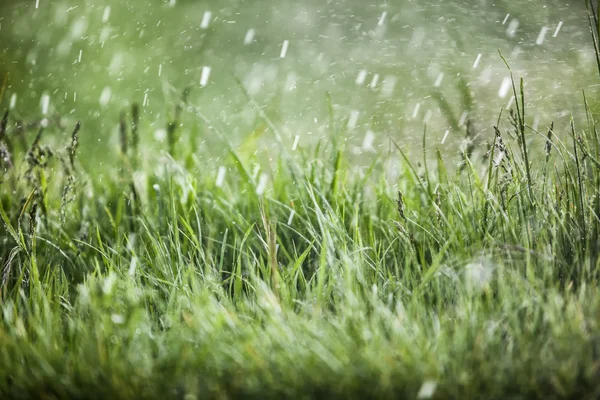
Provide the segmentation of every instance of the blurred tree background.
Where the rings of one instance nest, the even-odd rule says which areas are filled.
[[[82,136],[82,141],[105,147],[114,145],[119,112],[134,102],[141,104],[147,131],[157,140],[184,88],[190,88],[188,120],[198,119],[197,110],[235,141],[256,128],[259,111],[247,100],[246,91],[290,139],[298,134],[317,138],[330,133],[326,95],[329,91],[336,116],[348,120],[353,113],[359,116],[355,125],[351,124],[347,137],[361,143],[366,131],[372,131],[384,141],[384,132],[409,138],[420,135],[424,121],[430,125],[433,138],[440,139],[450,125],[432,94],[441,91],[459,117],[465,107],[459,84],[465,82],[477,105],[470,111],[486,130],[510,98],[497,95],[507,72],[497,52],[500,48],[517,74],[526,78],[528,97],[540,111],[537,120],[567,119],[567,110],[580,111],[581,87],[588,87],[594,68],[584,2],[546,1],[435,0],[419,1],[404,0],[368,2],[361,0],[318,1],[267,0],[263,1],[223,0],[15,0],[0,3],[0,72],[10,76],[0,107],[14,106],[13,115],[26,116],[43,113],[43,98],[49,98],[47,113],[85,121],[87,131],[95,134]],[[207,77],[206,85],[201,85],[203,70]]]

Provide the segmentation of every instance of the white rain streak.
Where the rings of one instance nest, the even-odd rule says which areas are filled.
[[[506,24],[507,21],[510,15],[511,14],[507,13],[502,23],[502,25]]]
[[[201,29],[207,29],[210,23],[212,15],[212,12],[210,11],[205,11],[202,18],[200,26]]]
[[[288,40],[284,40],[282,46],[280,54],[280,58],[285,58],[288,50],[289,45],[289,41]]]
[[[459,118],[458,124],[459,126],[463,126],[465,122],[468,115],[468,114],[465,110],[461,115],[460,120]]]
[[[539,126],[540,120],[540,116],[535,114],[532,126],[532,130],[536,132]]]
[[[244,44],[247,45],[251,44],[254,39],[256,31],[254,30],[256,29],[250,28],[246,33],[244,40]]]
[[[536,44],[538,45],[542,45],[545,39],[546,35],[550,28],[546,27],[542,27],[538,36],[536,40]]]
[[[167,131],[164,129],[157,129],[156,131],[155,129],[154,136],[155,140],[162,142],[167,139]]]
[[[450,133],[450,130],[446,130],[446,131],[442,139],[441,144],[444,144],[448,137]]]
[[[76,102],[77,100],[77,92],[74,92],[73,97],[73,101]]]
[[[557,37],[562,27],[563,23],[563,21],[560,21],[557,26],[553,34],[553,37]]]
[[[373,146],[374,141],[375,139],[375,135],[373,131],[369,130],[368,130],[365,135],[362,145],[362,149],[366,151],[373,151],[375,150]]]
[[[387,12],[385,10],[381,15],[378,21],[378,26],[383,26],[385,22],[385,20],[387,16]]]
[[[367,78],[368,71],[363,69],[364,70],[360,70],[356,79],[355,83],[358,85],[363,85],[366,80],[366,76]]]
[[[508,26],[506,30],[506,35],[510,38],[514,38],[516,35],[517,30],[519,26],[519,20],[515,18],[513,19],[512,19]]]
[[[146,93],[148,92],[144,93],[144,97],[142,106],[145,107],[147,106],[149,102],[148,99],[148,93]]]
[[[293,143],[292,150],[293,151],[295,151],[296,150],[299,143],[300,137],[300,135],[296,135]]]
[[[437,77],[434,83],[434,87],[440,87],[440,86],[442,82],[444,77],[444,73],[440,72]]]
[[[513,103],[515,99],[514,94],[509,100],[509,101],[505,108],[507,110],[509,110],[513,104]]]
[[[431,110],[427,110],[424,117],[423,122],[426,124],[428,124],[430,120],[433,115],[433,114]]]
[[[201,87],[205,87],[208,83],[211,71],[211,67],[207,66],[203,66],[201,71],[200,84]]]
[[[416,118],[419,112],[421,104],[419,103],[418,102],[415,106],[415,108],[413,110],[412,117],[413,119]]]
[[[472,68],[475,69],[478,67],[482,57],[482,55],[483,54],[479,53],[476,58],[473,64]]]
[[[15,93],[13,93],[10,99],[9,108],[11,110],[13,110],[15,108],[17,99],[17,94]]]
[[[295,212],[295,210],[292,210],[290,213],[287,223],[288,226],[291,225],[294,218]]]
[[[39,0],[36,0],[35,4],[35,8],[38,9],[39,9]]]
[[[40,102],[42,114],[45,115],[48,113],[49,109],[50,100],[50,96],[47,94],[43,94]]]
[[[111,8],[110,6],[106,6],[103,13],[102,19],[102,23],[107,23],[109,20],[111,12]]]
[[[176,4],[176,0],[170,0],[169,5],[170,7],[174,7]]]
[[[99,104],[104,107],[105,106],[108,104],[112,96],[112,92],[110,88],[109,87],[105,87],[101,93],[99,100]]]
[[[222,187],[223,184],[225,180],[226,170],[226,168],[222,166],[220,167],[219,167],[215,183],[216,188],[217,187]]]
[[[356,128],[358,122],[359,116],[359,111],[357,110],[352,110],[349,117],[347,127],[350,130],[352,130]]]
[[[510,77],[505,77],[503,80],[498,92],[498,96],[501,98],[505,98],[509,91],[511,86],[511,81]]]
[[[435,393],[437,387],[437,383],[435,381],[429,380],[425,380],[427,381],[424,381],[417,395],[417,399],[428,399],[432,398]]]
[[[369,87],[373,89],[376,88],[377,85],[379,81],[379,74],[375,74],[372,79],[370,85],[369,83]]]
[[[128,272],[129,275],[131,276],[135,276],[135,272],[137,267],[137,257],[133,256],[131,260],[130,265]]]
[[[382,85],[382,89],[381,92],[382,96],[387,98],[392,96],[393,93],[398,80],[399,79],[395,76],[393,75],[389,75],[384,78]]]
[[[159,78],[162,74],[162,64],[159,64],[158,73]]]
[[[256,188],[256,194],[260,196],[261,195],[263,195],[266,189],[268,181],[268,175],[264,173],[263,172],[260,176],[258,184]]]
[[[80,50],[79,52],[78,59],[78,63],[81,63],[82,59],[82,52],[84,51]]]

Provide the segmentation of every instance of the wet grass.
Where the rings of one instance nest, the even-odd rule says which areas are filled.
[[[120,151],[115,162],[84,169],[78,157],[79,136],[94,134],[83,125],[44,120],[28,123],[13,119],[7,111],[0,122],[0,217],[1,305],[0,394],[2,398],[333,398],[598,398],[600,371],[600,140],[591,111],[585,121],[572,121],[569,132],[555,132],[551,120],[542,132],[530,128],[522,81],[513,83],[514,108],[500,116],[483,157],[477,159],[469,147],[457,158],[423,142],[423,160],[403,152],[403,143],[393,141],[394,153],[377,157],[369,168],[358,170],[337,135],[313,147],[291,151],[265,116],[280,149],[262,160],[241,154],[198,110],[205,134],[219,137],[227,158],[221,162],[226,174],[217,179],[213,167],[177,129],[186,100],[185,91],[166,129],[168,141],[163,150],[144,149],[144,120],[136,104],[119,117]],[[468,139],[477,135],[467,125],[464,129]]]

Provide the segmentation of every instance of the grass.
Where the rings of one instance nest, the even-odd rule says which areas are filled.
[[[393,142],[397,153],[377,158],[368,169],[356,169],[337,138],[294,152],[278,140],[280,154],[266,162],[240,154],[202,114],[199,126],[220,137],[227,156],[223,183],[215,179],[214,166],[184,141],[186,133],[179,128],[186,99],[185,92],[167,128],[168,146],[148,154],[144,147],[144,118],[136,104],[119,118],[120,153],[117,162],[84,169],[78,157],[79,136],[88,134],[84,123],[67,128],[50,121],[27,124],[14,120],[7,111],[0,125],[1,180],[0,185],[0,259],[2,263],[0,339],[0,397],[5,398],[312,398],[598,398],[600,374],[600,141],[592,113],[565,132],[556,132],[550,120],[546,131],[536,132],[528,125],[523,82],[514,86],[514,110],[500,116],[484,158],[474,158],[472,148],[458,157],[424,145],[421,164],[402,150],[402,142]],[[68,137],[61,146],[49,146],[58,137]],[[265,124],[278,133],[265,115]]]

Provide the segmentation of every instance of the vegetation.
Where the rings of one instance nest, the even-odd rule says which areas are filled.
[[[390,138],[395,153],[380,156],[365,172],[354,169],[337,133],[313,148],[293,150],[278,140],[278,155],[252,172],[251,165],[206,118],[199,126],[219,136],[228,156],[217,176],[204,173],[208,163],[178,133],[182,108],[187,107],[185,92],[167,128],[166,148],[151,155],[139,151],[144,138],[142,117],[136,104],[120,117],[120,162],[84,170],[77,159],[79,136],[87,134],[84,122],[67,128],[64,121],[37,120],[29,124],[4,113],[0,128],[1,177],[0,188],[0,259],[2,263],[0,339],[0,397],[5,398],[274,398],[278,397],[401,398],[598,398],[600,365],[600,140],[592,112],[565,132],[555,132],[551,122],[543,133],[529,126],[522,80],[513,83],[514,108],[500,117],[481,160],[468,145],[456,169],[440,150],[430,148],[424,131],[421,163]],[[594,44],[598,50],[598,19],[590,12]],[[50,146],[70,128],[67,143]],[[277,140],[279,131],[264,118]]]

